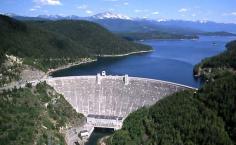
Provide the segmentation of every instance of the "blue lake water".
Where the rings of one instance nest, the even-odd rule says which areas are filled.
[[[137,54],[123,57],[113,58],[99,58],[97,62],[95,62],[78,66],[72,67],[68,69],[58,71],[52,74],[53,77],[69,76],[86,75],[95,75],[99,72],[106,70],[107,74],[116,75],[120,75],[127,74],[131,76],[143,77],[169,81],[182,84],[187,85],[194,87],[199,87],[201,83],[193,77],[193,73],[192,73],[194,65],[198,63],[203,59],[220,53],[225,50],[225,44],[230,41],[236,39],[236,37],[205,36],[201,36],[199,40],[146,40],[141,43],[149,45],[155,50],[149,53]]]
[[[127,75],[134,76],[143,77],[157,79],[174,82],[195,87],[200,87],[200,82],[194,79],[193,74],[193,69],[194,65],[198,63],[203,59],[220,53],[225,50],[225,44],[230,41],[236,39],[236,37],[203,36],[198,40],[148,40],[141,43],[149,45],[154,48],[154,52],[133,55],[124,57],[114,58],[99,58],[97,62],[95,62],[78,66],[72,67],[68,69],[58,71],[52,74],[53,77],[69,76],[86,75],[95,75],[99,72],[106,70],[107,74],[118,75],[129,74]],[[106,132],[98,130],[95,130],[86,144],[87,145],[96,145],[99,138],[111,134],[111,132]]]

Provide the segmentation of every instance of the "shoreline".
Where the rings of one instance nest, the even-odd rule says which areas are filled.
[[[133,54],[146,53],[154,51],[155,50],[149,50],[145,51],[131,52],[130,53],[114,55],[109,55],[95,56],[98,57],[94,59],[90,58],[82,58],[85,59],[80,62],[71,63],[66,65],[61,66],[54,69],[50,69],[46,72],[43,73],[45,74],[40,77],[33,80],[25,80],[25,82],[30,82],[34,81],[43,80],[49,77],[52,77],[51,74],[57,71],[58,71],[70,68],[76,66],[83,65],[81,64],[86,64],[90,63],[95,62],[99,59],[96,59],[99,57],[104,58],[109,57],[113,58],[112,57],[116,58],[114,57],[121,57],[128,56]],[[12,86],[16,86],[17,83],[18,85],[18,81],[16,82],[12,82],[10,83],[5,86],[0,87],[0,90],[5,88],[11,86],[10,84],[15,84]],[[41,72],[40,70],[36,70],[36,71]]]
[[[70,68],[76,66],[80,66],[78,65],[90,63],[97,61],[97,59],[93,59],[89,58],[88,60],[80,61],[82,62],[72,63],[58,67],[57,68],[48,70],[45,74],[46,77],[50,76],[51,73],[62,70]]]
[[[141,51],[133,52],[122,54],[113,54],[111,55],[107,54],[101,55],[97,55],[97,57],[105,58],[108,57],[118,57],[129,56],[130,55],[144,53],[152,52],[155,50],[144,50],[146,51]]]
[[[66,65],[53,69],[50,70],[45,73],[45,75],[46,77],[50,76],[51,73],[65,69],[72,68],[70,67],[78,66],[82,64],[85,64],[95,62],[97,61],[97,58],[96,59],[92,59],[83,61],[78,63],[74,63]],[[108,57],[122,57],[131,55],[136,54],[145,53],[152,52],[155,50],[148,50],[144,51],[140,51],[127,53],[123,54],[111,55],[105,55],[107,54],[101,55],[96,55],[96,57],[105,58]]]
[[[134,40],[134,42],[138,42],[138,43],[150,40],[163,41],[174,41],[181,40],[179,41],[184,40],[199,40],[199,38],[195,38],[187,39],[183,38],[179,39],[170,39],[164,38],[162,39],[146,39]]]

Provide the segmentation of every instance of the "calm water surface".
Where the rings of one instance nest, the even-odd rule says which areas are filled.
[[[133,55],[124,57],[114,58],[101,58],[96,62],[79,66],[74,67],[56,72],[51,76],[56,77],[66,76],[89,75],[95,75],[103,70],[107,70],[107,74],[120,75],[127,74],[133,76],[143,77],[157,79],[174,82],[194,87],[198,87],[201,85],[199,81],[194,79],[192,72],[194,65],[198,63],[203,59],[220,53],[225,50],[225,44],[229,41],[235,39],[235,37],[208,37],[204,36],[197,40],[149,40],[142,42],[153,47],[154,51],[149,53]],[[96,145],[98,139],[104,136],[111,134],[111,132],[106,132],[99,130],[95,130],[91,136],[88,143],[85,145]]]
[[[194,65],[198,63],[203,59],[220,53],[225,50],[225,44],[229,41],[235,39],[235,37],[205,36],[201,36],[199,40],[148,40],[141,43],[143,43],[151,46],[154,50],[153,52],[133,55],[124,57],[114,58],[99,58],[97,62],[82,65],[63,70],[58,71],[52,74],[53,77],[69,76],[86,75],[95,75],[103,70],[112,75],[120,75],[127,74],[131,76],[143,77],[169,81],[182,84],[187,85],[194,87],[200,87],[200,82],[193,77],[192,72]]]

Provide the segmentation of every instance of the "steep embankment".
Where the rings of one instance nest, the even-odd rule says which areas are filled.
[[[0,144],[5,145],[21,145],[44,144],[65,144],[64,135],[65,127],[76,126],[82,123],[83,119],[83,115],[76,112],[64,98],[62,95],[58,94],[50,87],[46,83],[42,83],[34,87],[28,86],[27,88],[21,89],[0,93]]]
[[[236,40],[227,44],[227,51],[215,57],[209,58],[201,63],[197,67],[207,66],[207,69],[214,70],[214,72],[210,71],[208,73],[211,79],[200,89],[196,92],[190,91],[181,92],[170,96],[161,100],[151,107],[141,109],[133,113],[124,121],[124,125],[122,129],[114,133],[106,142],[111,145],[152,144],[191,144],[200,145],[205,144],[214,145],[218,144],[231,145],[236,143],[236,74],[231,70],[235,70],[235,45]]]

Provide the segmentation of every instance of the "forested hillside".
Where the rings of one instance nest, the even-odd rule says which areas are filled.
[[[149,108],[144,108],[137,111],[133,113],[125,120],[124,125],[122,129],[114,133],[108,140],[108,144],[113,145],[139,145],[143,144],[148,145],[158,144],[163,145],[182,145],[186,144],[193,145],[201,145],[205,144],[212,145],[231,145],[233,144],[225,127],[221,117],[217,116],[215,112],[211,110],[200,101],[197,98],[198,94],[194,96],[194,92],[181,92],[168,97],[160,101],[153,106]]]
[[[229,42],[226,46],[227,50],[222,53],[216,56],[204,59],[202,62],[195,66],[194,71],[194,75],[200,77],[205,80],[213,78],[221,73],[222,73],[225,71],[230,71],[235,72],[236,68],[236,39],[235,41]]]
[[[114,35],[104,28],[94,23],[85,21],[69,21],[63,20],[65,21],[58,21],[54,22],[54,21],[39,22],[35,22],[33,23],[34,25],[54,33],[61,34],[65,36],[71,40],[83,46],[87,49],[88,54],[92,55],[113,54],[121,54],[138,51],[143,50],[150,50],[150,47],[135,43],[132,43]]]
[[[124,123],[124,125],[122,129],[114,133],[106,142],[110,145],[135,145],[148,144],[170,145],[175,144],[182,145],[186,144],[191,145],[201,145],[205,144],[212,145],[227,145],[236,144],[236,85],[235,62],[235,47],[236,41],[233,41],[227,44],[227,51],[217,56],[205,60],[200,64],[203,69],[206,65],[208,69],[218,68],[214,71],[215,75],[211,75],[211,71],[208,72],[211,79],[205,83],[203,87],[197,91],[185,91],[167,97],[161,100],[149,108],[142,108],[128,116]]]
[[[76,59],[83,57],[91,57],[102,54],[122,54],[130,52],[145,50],[149,50],[152,48],[140,44],[136,44],[125,40],[118,37],[114,35],[102,27],[94,23],[83,21],[62,20],[60,21],[38,21],[30,22],[28,21],[22,22],[0,14],[0,54],[1,64],[5,53],[20,57],[21,58],[25,58],[24,62],[29,64],[38,66],[38,68],[42,69],[46,69],[56,67],[59,65],[65,64],[71,61],[76,61]]]
[[[228,134],[234,142],[235,145],[236,143],[236,75],[232,73],[228,72],[225,72],[224,74],[217,79],[215,77],[215,81],[212,82],[207,84],[201,89],[199,91],[197,95],[197,99],[198,99],[205,104],[204,105],[211,109],[212,110],[223,120],[225,125],[225,129],[228,133]]]
[[[32,88],[30,84],[26,85],[29,87],[22,89],[15,89],[12,91],[7,91],[0,94],[0,144],[3,145],[28,145],[37,144],[41,145],[46,144],[65,144],[64,135],[60,129],[63,127],[77,126],[83,122],[84,118],[82,114],[78,114],[64,98],[62,95],[58,94],[49,86],[44,83],[42,83]]]

